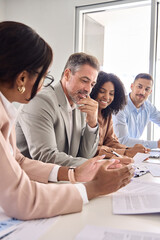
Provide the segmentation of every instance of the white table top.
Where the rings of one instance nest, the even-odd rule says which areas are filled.
[[[91,200],[88,204],[84,206],[82,212],[78,213],[60,216],[56,222],[53,225],[49,231],[44,234],[39,240],[70,240],[74,239],[81,230],[87,225],[92,225],[108,227],[126,230],[144,231],[158,233],[160,233],[160,214],[152,214],[130,215],[112,215],[112,200],[111,195],[101,197]],[[138,178],[147,181],[152,182],[156,182],[160,184],[160,177],[152,177],[150,173],[148,173],[145,175]]]

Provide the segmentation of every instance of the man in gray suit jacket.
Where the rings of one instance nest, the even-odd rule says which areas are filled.
[[[70,56],[63,71],[61,79],[55,86],[51,86],[42,89],[40,93],[37,94],[37,96],[21,109],[16,126],[17,142],[18,147],[25,156],[46,162],[52,162],[60,165],[73,166],[78,166],[96,154],[99,138],[99,132],[97,120],[98,106],[98,102],[88,97],[96,81],[99,69],[99,63],[95,57],[82,53],[75,53]]]

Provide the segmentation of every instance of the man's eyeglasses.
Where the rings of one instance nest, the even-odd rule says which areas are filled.
[[[54,79],[54,77],[48,73],[44,78],[43,86],[46,87],[47,87],[53,83]]]

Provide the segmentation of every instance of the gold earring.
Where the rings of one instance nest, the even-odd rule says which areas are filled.
[[[17,90],[21,93],[19,94],[23,94],[25,91],[25,87],[23,86],[21,87],[17,87]]]

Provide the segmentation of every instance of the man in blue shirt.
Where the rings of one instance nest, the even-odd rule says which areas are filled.
[[[115,133],[119,140],[121,144],[124,144],[130,147],[133,146],[138,143],[143,145],[148,148],[160,148],[160,140],[156,141],[152,141],[144,140],[139,139],[142,135],[145,128],[149,121],[151,121],[155,123],[159,126],[160,126],[160,111],[157,110],[156,107],[151,104],[149,100],[147,100],[152,91],[153,80],[151,76],[145,73],[141,73],[136,76],[134,81],[131,85],[131,92],[128,96],[128,102],[124,109],[124,110],[119,111],[117,115],[113,116],[114,128]]]

